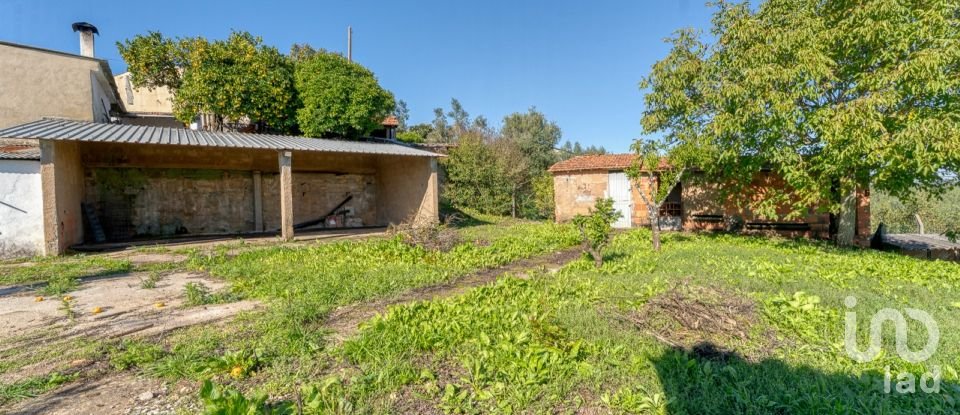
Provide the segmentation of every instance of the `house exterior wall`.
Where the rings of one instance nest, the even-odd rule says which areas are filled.
[[[152,88],[135,88],[132,83],[130,72],[125,72],[114,77],[117,86],[119,90],[120,98],[124,107],[127,112],[154,114],[172,114],[172,94],[169,88],[164,87]]]
[[[110,108],[108,91],[102,87],[97,75],[103,76],[100,62],[95,59],[43,51],[33,49],[0,44],[0,90],[4,92],[0,98],[0,129],[34,121],[46,116],[60,117],[88,121],[104,121],[102,111],[102,98],[107,97],[106,109]]]
[[[791,208],[785,204],[776,208],[777,218],[763,218],[745,206],[749,203],[761,200],[773,189],[781,189],[787,186],[780,176],[772,172],[762,172],[755,175],[750,185],[739,196],[743,206],[737,206],[736,201],[721,201],[719,185],[697,174],[684,181],[683,197],[684,229],[696,231],[706,231],[722,229],[727,225],[723,222],[707,220],[709,216],[738,217],[745,223],[809,223],[810,229],[806,231],[777,231],[776,233],[789,236],[827,238],[829,234],[830,214],[817,212],[816,206],[810,207],[805,215],[796,219],[785,219]]]
[[[33,160],[0,160],[0,258],[41,255],[44,251],[43,211],[43,201],[41,191],[40,162]]]
[[[555,217],[558,222],[568,221],[578,214],[589,214],[597,199],[608,197],[609,171],[603,170],[592,170],[554,174]],[[647,209],[640,196],[639,191],[635,183],[631,183],[632,207],[630,216],[632,226],[644,225],[649,223]],[[641,178],[641,187],[649,196],[650,186],[647,178]]]

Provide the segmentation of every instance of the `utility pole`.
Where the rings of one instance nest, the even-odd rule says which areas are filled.
[[[348,61],[352,62],[352,26],[348,26],[347,37],[348,38],[347,53]]]

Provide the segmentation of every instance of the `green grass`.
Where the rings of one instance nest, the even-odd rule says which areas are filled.
[[[529,413],[574,411],[582,409],[635,413],[955,413],[960,395],[956,370],[960,365],[960,322],[956,317],[960,266],[952,263],[922,261],[890,254],[832,248],[824,244],[752,238],[671,235],[660,255],[650,252],[647,232],[638,231],[618,236],[603,268],[595,271],[588,261],[579,261],[557,274],[529,280],[508,280],[477,289],[459,297],[398,307],[366,324],[360,335],[335,352],[351,369],[335,378],[346,386],[344,394],[356,412],[397,413],[425,404],[450,413]],[[710,287],[755,302],[758,318],[746,339],[726,339],[720,355],[708,355],[668,346],[614,316],[642,312],[652,299],[676,287]],[[885,351],[878,360],[862,365],[849,359],[843,349],[843,299],[849,294],[859,297],[861,344],[865,343],[867,319],[878,309],[911,307],[929,311],[939,323],[942,339],[933,360],[911,365],[896,357],[892,330],[885,331]],[[942,368],[943,384],[941,394],[885,394],[882,390],[884,370],[907,371],[918,377],[938,364]],[[926,338],[922,328],[911,325],[911,346],[917,350]]]
[[[43,393],[54,389],[76,378],[77,374],[63,374],[55,372],[48,375],[41,376],[24,380],[11,384],[0,384],[0,405],[10,402],[37,396]]]
[[[40,257],[32,259],[28,265],[20,264],[10,264],[0,267],[0,286],[7,285],[45,283],[42,292],[49,295],[58,295],[76,288],[79,278],[93,277],[109,275],[131,271],[132,267],[130,262],[125,259],[117,259],[100,256],[77,255],[64,257]]]
[[[305,246],[279,246],[255,248],[229,258],[224,249],[212,254],[194,253],[189,266],[229,281],[231,289],[218,295],[256,299],[265,303],[266,310],[242,314],[226,327],[192,327],[167,336],[160,345],[162,353],[148,353],[145,359],[132,359],[132,365],[154,374],[171,379],[203,379],[211,376],[226,380],[231,366],[222,363],[223,359],[239,353],[255,361],[256,382],[273,391],[288,393],[299,383],[307,381],[328,369],[334,360],[326,358],[326,332],[323,327],[324,317],[333,309],[342,305],[394,295],[413,288],[445,282],[484,268],[507,264],[517,260],[571,246],[576,243],[576,233],[571,227],[539,223],[511,222],[511,224],[474,226],[464,231],[467,241],[448,252],[434,252],[403,244],[399,238],[381,238],[362,241],[346,241]],[[194,289],[194,298],[207,297],[213,294]],[[476,239],[483,239],[483,245],[471,243]]]
[[[397,306],[363,324],[358,334],[335,348],[329,345],[323,319],[337,306],[395,295],[410,289],[449,281],[474,271],[574,245],[578,235],[568,226],[489,219],[460,229],[464,243],[448,252],[431,252],[388,238],[299,246],[257,247],[229,257],[225,248],[213,253],[192,252],[188,267],[228,280],[230,289],[218,294],[261,300],[265,309],[242,314],[224,326],[199,326],[177,331],[157,341],[128,341],[106,348],[105,356],[119,370],[134,368],[167,379],[215,380],[204,388],[203,401],[209,411],[228,405],[292,410],[301,401],[305,413],[416,413],[427,407],[446,413],[567,413],[712,414],[745,413],[863,414],[958,413],[960,401],[960,264],[927,261],[886,253],[836,248],[824,243],[748,237],[666,234],[663,253],[652,253],[648,231],[637,230],[617,235],[606,254],[605,265],[597,270],[587,258],[572,263],[556,273],[504,279],[454,297]],[[860,347],[866,344],[869,317],[882,308],[926,310],[938,321],[941,338],[937,353],[927,362],[912,364],[898,358],[892,327],[883,331],[884,349],[877,361],[855,363],[844,351],[845,297],[856,296]],[[886,394],[882,388],[886,368],[916,375],[941,367],[941,394]],[[43,378],[3,387],[9,397],[39,389]],[[922,325],[909,323],[910,347],[918,350],[927,337]],[[693,329],[677,320],[699,312],[716,313]],[[668,312],[671,300],[680,301],[677,315]],[[711,331],[711,322],[736,329]],[[723,309],[736,311],[722,322]]]

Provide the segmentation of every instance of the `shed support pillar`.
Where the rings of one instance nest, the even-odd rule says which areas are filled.
[[[294,236],[293,209],[292,176],[292,151],[280,151],[279,156],[280,184],[280,191],[281,199],[280,203],[281,213],[281,236],[284,241],[292,241]]]
[[[253,182],[254,215],[254,232],[263,232],[264,230],[262,208],[262,175],[260,171],[254,171],[252,176]]]

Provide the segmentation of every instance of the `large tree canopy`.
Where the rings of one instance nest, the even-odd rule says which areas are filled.
[[[527,155],[529,168],[534,171],[543,171],[559,160],[555,150],[562,135],[561,131],[557,124],[547,119],[543,113],[531,107],[525,114],[519,112],[508,115],[504,118],[501,134],[504,138],[514,141],[522,152]]]
[[[199,114],[213,115],[218,122],[210,127],[222,130],[225,120],[239,121],[246,119],[260,129],[287,130],[293,127],[294,91],[292,63],[275,48],[264,45],[261,39],[245,32],[234,32],[225,40],[209,41],[202,37],[170,39],[155,31],[117,43],[120,54],[127,64],[135,86],[148,88],[167,87],[172,90],[174,114],[180,120],[188,124]]]
[[[641,86],[648,89],[643,125],[646,132],[661,132],[670,144],[695,146],[709,154],[700,167],[733,183],[728,192],[750,183],[753,174],[766,166],[776,168],[789,187],[751,207],[761,214],[772,216],[775,204],[786,202],[799,214],[811,205],[820,203],[834,213],[843,210],[843,197],[857,187],[872,183],[875,189],[907,198],[917,189],[936,194],[957,183],[960,166],[960,6],[953,0],[768,0],[757,7],[720,1],[713,18],[712,43],[703,43],[695,31],[683,30],[670,40],[673,47],[668,56],[656,64]]]
[[[379,128],[383,119],[392,113],[396,105],[393,94],[381,87],[373,73],[361,65],[350,61],[338,54],[320,51],[305,58],[296,65],[296,88],[303,105],[297,112],[297,119],[301,130],[305,135],[314,137],[337,136],[352,138],[368,134]]]

